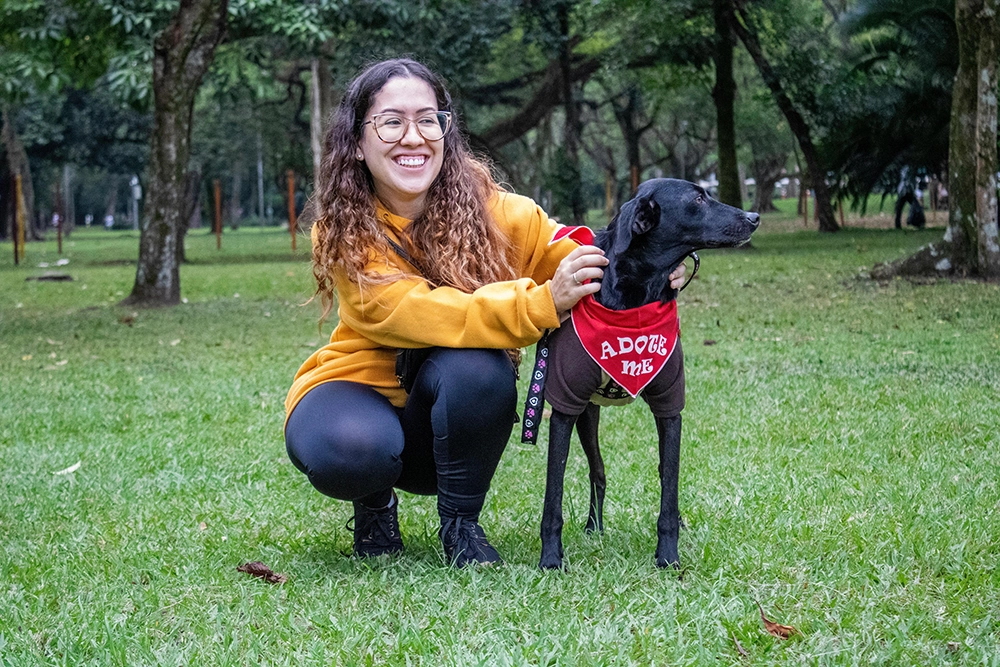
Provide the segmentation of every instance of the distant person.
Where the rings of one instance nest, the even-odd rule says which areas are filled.
[[[895,229],[901,229],[902,211],[908,203],[910,208],[907,218],[907,225],[923,229],[926,223],[922,202],[922,192],[917,184],[909,176],[909,167],[903,167],[899,183],[897,187],[897,198],[895,206]]]
[[[114,215],[109,214],[104,217],[104,224],[105,228],[109,230],[113,228],[114,222]]]
[[[314,274],[326,317],[336,302],[339,318],[329,344],[316,351],[299,369],[286,400],[285,446],[293,463],[322,494],[354,503],[354,554],[360,558],[403,551],[397,513],[400,501],[394,489],[437,496],[439,534],[447,560],[456,566],[497,564],[503,561],[478,522],[484,501],[514,423],[516,403],[515,367],[506,351],[532,345],[546,329],[555,327],[579,299],[598,290],[606,260],[599,249],[565,240],[552,243],[557,226],[529,199],[503,191],[492,179],[488,166],[472,156],[460,132],[451,99],[436,75],[415,61],[400,58],[371,65],[350,84],[327,130],[322,187],[316,194],[317,219],[312,229]],[[430,348],[406,392],[395,374],[399,349]],[[683,266],[671,276],[675,289],[681,286]]]

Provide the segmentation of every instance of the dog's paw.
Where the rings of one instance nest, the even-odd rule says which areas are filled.
[[[539,565],[540,569],[545,570],[560,570],[564,569],[563,558],[559,555],[551,555],[543,554],[540,560]]]
[[[680,571],[680,564],[678,559],[675,555],[672,559],[668,557],[666,558],[656,557],[656,564],[658,568],[663,569],[673,568],[675,570]]]
[[[658,547],[655,554],[656,563],[657,567],[662,569],[673,568],[679,571],[680,567],[677,545],[667,545]]]

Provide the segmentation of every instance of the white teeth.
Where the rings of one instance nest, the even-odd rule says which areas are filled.
[[[396,160],[399,165],[403,166],[421,166],[426,162],[426,158],[421,156],[417,157],[401,157]]]

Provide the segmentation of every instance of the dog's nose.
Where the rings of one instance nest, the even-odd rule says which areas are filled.
[[[760,222],[760,214],[751,212],[746,214],[747,220],[752,224],[754,228],[758,227]]]

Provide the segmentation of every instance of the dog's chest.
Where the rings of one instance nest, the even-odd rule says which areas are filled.
[[[636,396],[641,394],[655,414],[663,416],[679,414],[684,404],[684,385],[683,358],[679,338],[650,331],[638,330],[632,335],[616,335],[588,343],[587,348],[581,340],[579,328],[567,322],[548,337],[547,377],[544,387],[545,400],[556,409],[567,414],[580,414],[590,402],[600,405],[622,405],[632,402]],[[627,391],[598,361],[619,375],[636,380]],[[644,369],[654,369],[649,378],[641,376]],[[653,364],[656,356],[662,356],[662,364]]]

